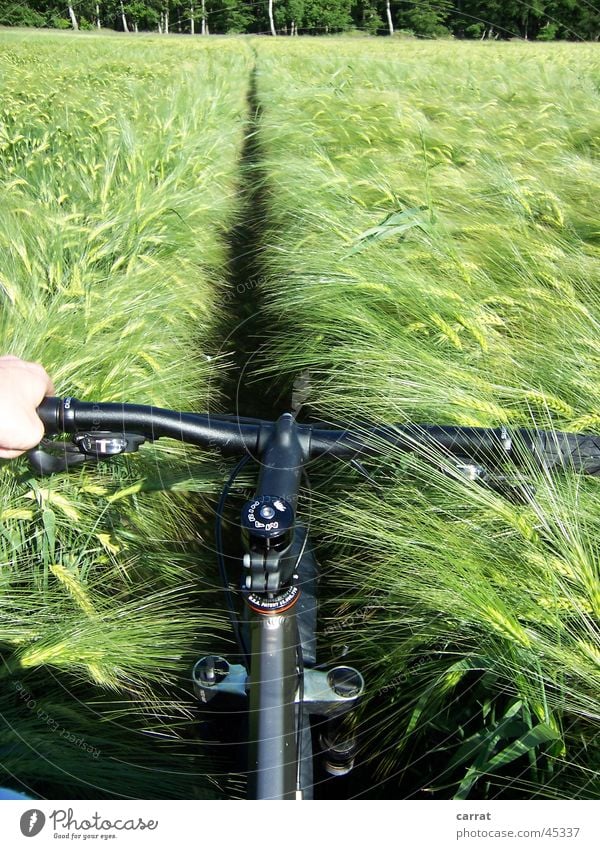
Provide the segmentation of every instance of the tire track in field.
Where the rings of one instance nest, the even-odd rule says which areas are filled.
[[[264,264],[265,252],[269,250],[265,234],[270,220],[271,192],[261,137],[262,109],[258,94],[257,52],[251,72],[247,96],[247,114],[245,135],[239,162],[239,176],[236,220],[227,235],[229,254],[229,285],[219,337],[222,341],[221,351],[231,353],[230,366],[223,371],[221,408],[228,413],[274,420],[292,407],[293,385],[288,374],[277,380],[257,376],[256,367],[266,340],[272,337],[277,328],[265,309],[265,291],[262,285],[267,276]],[[350,799],[370,787],[377,786],[376,771],[370,761],[360,757],[351,776],[333,779],[325,774],[317,757],[315,792],[319,799]],[[237,774],[246,772],[245,733],[238,716],[220,718],[220,741],[238,741],[230,749],[230,756],[235,754]],[[240,553],[239,528],[237,524],[236,499],[232,498],[228,514],[230,520],[225,526],[224,543],[230,574],[234,574],[236,559]],[[375,796],[386,798],[387,781]]]
[[[257,92],[257,69],[255,64],[251,71],[247,97],[248,110],[245,135],[239,163],[240,178],[237,191],[238,211],[234,224],[227,235],[229,251],[229,290],[226,296],[225,315],[220,331],[223,352],[231,352],[232,365],[224,371],[222,392],[228,413],[272,419],[289,409],[291,393],[288,378],[275,383],[270,379],[256,377],[255,368],[258,355],[272,327],[272,319],[268,318],[264,309],[262,282],[265,276],[262,259],[264,248],[264,230],[269,219],[270,199],[260,134],[262,111]]]
[[[239,159],[234,221],[224,238],[228,253],[228,284],[223,297],[222,317],[215,332],[215,338],[220,339],[219,354],[226,356],[226,367],[220,370],[219,409],[228,414],[273,419],[286,409],[277,404],[277,387],[270,381],[257,379],[254,373],[255,357],[267,335],[268,321],[263,309],[261,284],[264,274],[262,264],[263,234],[269,215],[269,201],[263,152],[260,139],[261,110],[257,92],[256,52],[254,52],[255,63],[250,72],[248,87],[244,138]],[[209,721],[203,724],[204,745],[213,750],[220,763],[221,791],[228,797],[243,797],[247,764],[247,716],[231,708],[211,715]],[[239,576],[241,551],[239,521],[239,511],[245,498],[241,493],[232,492],[226,507],[223,535],[224,554],[230,579],[235,583]],[[233,662],[244,662],[230,645],[216,643],[210,650],[220,652]],[[223,464],[223,484],[227,476],[230,462]],[[251,498],[251,489],[245,495]]]
[[[220,406],[228,413],[274,420],[292,407],[293,386],[289,374],[275,380],[257,375],[258,362],[266,342],[278,329],[265,309],[265,290],[262,284],[267,277],[264,262],[269,240],[265,237],[270,218],[271,192],[261,137],[262,109],[258,96],[258,74],[256,63],[251,70],[247,96],[247,114],[245,135],[239,162],[239,177],[236,220],[227,235],[229,254],[229,289],[226,295],[224,318],[220,326],[221,352],[230,354],[229,367],[223,370]],[[221,741],[237,740],[237,745],[229,746],[229,755],[237,760],[234,769],[243,774],[246,768],[245,731],[238,715],[221,716],[218,734]],[[230,576],[234,575],[240,552],[239,526],[237,519],[241,498],[233,496],[230,501],[223,540]],[[318,798],[348,798],[355,792],[354,783],[343,779],[330,779],[317,769]],[[245,497],[252,497],[250,489]]]
[[[247,114],[245,135],[239,162],[239,176],[236,220],[227,235],[229,254],[229,288],[225,298],[224,318],[219,329],[221,351],[231,353],[230,366],[223,370],[221,407],[225,412],[273,420],[290,409],[293,389],[289,376],[284,374],[277,382],[257,375],[258,356],[267,339],[277,330],[265,309],[265,293],[262,283],[266,276],[263,260],[265,252],[269,250],[265,232],[269,222],[271,196],[261,137],[262,108],[258,96],[258,75],[256,63],[251,71],[247,96]],[[345,778],[331,778],[324,773],[317,758],[316,767],[316,794],[319,799],[351,798],[377,782],[370,762],[359,762],[353,774]],[[242,776],[246,769],[246,733],[239,714],[223,714],[218,719],[217,727],[213,728],[221,755],[227,750],[233,772]],[[228,510],[223,542],[230,576],[234,576],[240,553],[240,541],[237,515],[243,498],[232,496]]]

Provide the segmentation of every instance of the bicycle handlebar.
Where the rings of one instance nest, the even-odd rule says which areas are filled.
[[[37,410],[48,434],[71,433],[73,446],[63,445],[65,457],[70,450],[93,455],[96,446],[97,458],[134,449],[145,439],[172,438],[201,447],[219,449],[225,454],[252,455],[262,461],[255,496],[242,507],[241,520],[245,551],[241,564],[251,641],[249,650],[242,639],[233,603],[229,600],[230,615],[242,656],[250,657],[250,666],[243,678],[249,688],[250,771],[255,778],[255,798],[297,798],[297,788],[302,786],[302,764],[308,760],[301,738],[310,706],[304,691],[304,657],[309,658],[316,641],[316,599],[310,588],[316,584],[316,567],[305,562],[307,531],[295,522],[295,506],[304,464],[313,457],[326,456],[355,459],[361,456],[376,456],[394,448],[419,453],[434,460],[441,454],[461,458],[458,467],[478,475],[486,470],[470,464],[471,459],[486,459],[496,463],[513,459],[518,465],[530,463],[600,474],[600,437],[548,431],[448,427],[432,425],[358,425],[349,429],[297,423],[286,413],[276,422],[178,412],[152,407],[115,403],[80,402],[72,398],[46,398]],[[235,476],[235,469],[223,492],[216,513],[216,545],[226,598],[232,592],[226,571],[221,536],[222,511],[228,489]],[[37,450],[40,472],[68,469],[69,463]],[[267,524],[267,515],[259,511],[260,506],[280,510],[278,521]],[[331,711],[324,686],[320,684],[318,703],[324,698],[324,716]],[[495,488],[504,476],[490,476],[481,480]],[[294,608],[302,585],[303,603]]]
[[[565,468],[589,474],[600,474],[600,436],[539,430],[491,428],[427,425],[402,425],[356,426],[352,428],[332,428],[310,424],[297,424],[297,432],[306,459],[327,455],[340,459],[380,455],[392,447],[407,452],[440,451],[455,457],[475,459],[486,458],[498,462],[509,459],[522,460],[523,451],[539,465],[552,468]],[[47,434],[76,433],[88,430],[130,432],[142,435],[151,440],[167,437],[200,447],[217,448],[225,455],[242,455],[246,452],[259,457],[277,425],[273,422],[215,415],[178,412],[160,408],[131,404],[82,402],[72,398],[46,397],[37,410]]]

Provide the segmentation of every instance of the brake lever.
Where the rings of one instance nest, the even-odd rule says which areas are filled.
[[[469,458],[457,458],[459,462],[452,467],[461,477],[474,482],[481,483],[516,504],[526,504],[535,496],[536,488],[525,477],[518,474],[510,475],[491,472],[484,467],[474,463]],[[374,479],[365,467],[357,459],[350,460],[350,466],[360,473],[368,482],[379,489],[383,486],[382,482]],[[442,468],[443,473],[448,473],[447,469]]]
[[[50,441],[44,438],[37,447],[27,452],[29,462],[34,471],[41,475],[47,475],[67,471],[74,466],[80,465],[86,461],[86,456],[82,454],[76,446],[65,440]]]
[[[30,464],[38,474],[43,475],[67,471],[71,468],[87,462],[96,462],[126,453],[136,452],[141,444],[145,442],[146,437],[138,434],[95,431],[76,433],[73,437],[72,441],[43,439],[37,447],[27,452]]]

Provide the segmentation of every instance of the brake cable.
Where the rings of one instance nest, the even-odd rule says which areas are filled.
[[[304,698],[304,661],[300,636],[298,633],[297,647],[298,697],[296,740],[297,755],[296,760],[296,791],[301,792],[302,788],[301,775],[302,753],[304,722],[303,706]],[[309,536],[311,516],[312,512],[312,500],[310,480],[305,468],[301,472],[306,483],[309,502],[304,537],[294,568],[294,573],[299,565],[306,549]]]
[[[239,620],[233,601],[233,594],[229,582],[223,549],[222,528],[222,523],[225,504],[232,486],[242,470],[251,459],[250,455],[244,455],[233,469],[221,493],[216,510],[215,521],[215,536],[217,561],[223,587],[231,623],[240,653],[249,669],[249,653],[243,638]],[[296,648],[298,679],[298,704],[296,738],[297,759],[296,776],[296,784],[298,790],[301,786],[301,771],[303,732],[304,664],[301,644],[298,639]],[[295,572],[305,552],[308,540],[310,527],[310,506],[303,540],[294,567]],[[309,495],[309,504],[313,504],[310,494],[310,482],[307,472],[303,469],[303,476],[306,482]]]
[[[229,584],[223,548],[222,529],[222,523],[225,504],[231,488],[236,479],[251,457],[246,454],[241,458],[232,471],[223,489],[216,509],[215,520],[215,537],[217,562],[230,618],[236,642],[248,670],[249,668],[249,652],[242,635],[239,619],[233,601],[233,592]]]

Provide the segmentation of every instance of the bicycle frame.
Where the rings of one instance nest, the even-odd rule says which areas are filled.
[[[307,530],[297,524],[295,518],[300,482],[304,466],[309,457],[308,444],[299,437],[297,424],[290,414],[285,414],[278,421],[262,451],[260,473],[255,495],[242,509],[242,528],[247,550],[243,560],[250,636],[249,713],[249,753],[250,797],[257,799],[299,799],[312,795],[312,764],[301,764],[303,755],[299,743],[299,729],[310,734],[310,725],[304,714],[306,706],[300,686],[316,662],[316,565],[308,547]],[[359,694],[344,699],[323,689],[321,698],[341,712],[354,704]],[[313,712],[320,712],[323,706],[312,703]]]
[[[249,769],[251,797],[257,799],[293,799],[306,788],[297,787],[298,758],[297,743],[297,712],[303,708],[296,701],[298,682],[297,653],[298,633],[295,610],[270,616],[253,615],[251,622],[251,653],[249,721]]]
[[[496,489],[515,487],[512,478],[473,464],[473,460],[491,460],[494,468],[506,461],[521,462],[525,456],[547,469],[566,468],[591,474],[600,474],[600,438],[592,435],[540,431],[447,427],[424,425],[360,427],[354,430],[326,428],[297,423],[289,413],[274,422],[206,416],[132,405],[83,403],[72,399],[47,398],[37,409],[48,434],[69,433],[74,437],[70,447],[63,443],[63,457],[54,456],[39,448],[29,453],[32,464],[41,474],[67,470],[73,463],[137,450],[142,441],[166,436],[201,447],[217,447],[225,454],[249,455],[262,464],[255,497],[244,505],[241,522],[245,548],[242,587],[248,612],[246,624],[250,635],[250,670],[211,655],[200,660],[194,670],[194,686],[200,700],[206,703],[221,692],[249,698],[249,768],[254,799],[298,799],[311,792],[311,758],[299,744],[299,737],[310,734],[308,714],[335,718],[355,705],[365,686],[361,675],[350,667],[338,666],[325,673],[316,668],[316,567],[307,539],[308,532],[296,521],[298,494],[305,465],[312,458],[326,455],[355,461],[358,456],[375,456],[388,450],[419,451],[426,457],[458,460],[455,470]],[[341,755],[349,753],[342,743]]]
[[[294,604],[286,610],[267,614],[257,613],[248,605],[244,628],[249,638],[248,669],[242,665],[231,665],[224,658],[204,657],[197,662],[193,673],[195,689],[200,701],[205,704],[221,693],[247,703],[249,722],[248,747],[249,797],[257,799],[287,799],[310,798],[312,794],[312,749],[304,745],[304,753],[299,749],[297,735],[300,724],[305,729],[307,743],[310,731],[306,709],[321,712],[312,698],[315,688],[309,688],[308,701],[303,698],[299,685],[303,671],[298,668],[299,647],[307,677],[321,674],[312,670],[316,662],[316,590],[317,568],[311,549],[305,542],[307,530],[298,526],[294,542],[294,552],[298,560],[298,585],[301,589]],[[222,665],[220,680],[207,683],[205,668],[208,662],[212,667]],[[357,699],[335,697],[339,710],[349,708]],[[329,694],[321,692],[322,699]]]
[[[278,596],[279,589],[295,574],[274,577],[283,558],[277,557],[277,564],[266,564],[270,574],[261,575],[260,570],[265,568],[265,560],[273,550],[267,547],[272,540],[278,541],[281,536],[268,537],[263,534],[279,532],[280,528],[268,527],[279,523],[260,520],[277,516],[276,506],[289,504],[295,516],[301,474],[307,453],[300,443],[292,416],[288,414],[280,419],[261,456],[261,470],[255,496],[242,519],[248,532],[245,562],[250,575],[246,579],[247,589],[257,589],[258,593],[248,596],[247,603],[251,611],[250,730],[250,752],[249,765],[254,789],[253,796],[258,799],[295,799],[297,771],[296,731],[298,722],[296,712],[302,710],[302,705],[297,705],[299,633],[295,609],[301,589],[290,599],[287,590]],[[275,592],[263,594],[261,585],[271,582]],[[286,539],[288,546],[293,549],[293,539]],[[255,570],[253,560],[260,561]],[[267,609],[275,604],[279,609]]]

